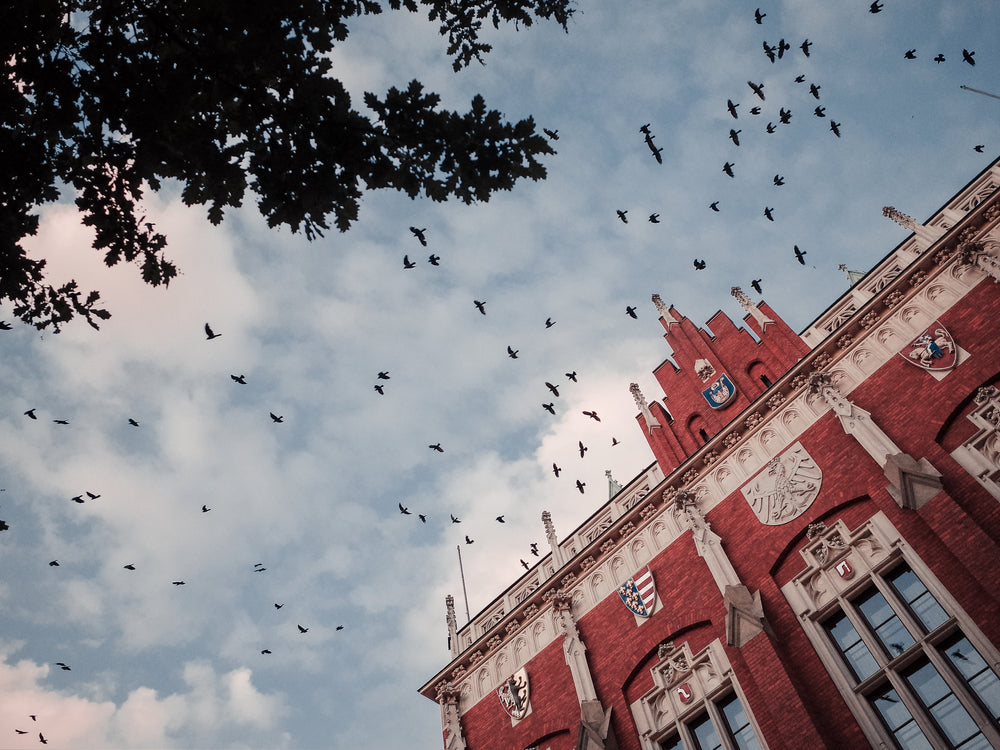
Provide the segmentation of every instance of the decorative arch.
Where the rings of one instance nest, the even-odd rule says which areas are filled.
[[[630,543],[630,551],[635,564],[638,567],[642,566],[652,558],[644,539],[639,538]]]

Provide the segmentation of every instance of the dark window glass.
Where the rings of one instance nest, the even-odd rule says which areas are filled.
[[[893,688],[888,688],[872,699],[872,703],[880,715],[895,739],[899,747],[905,750],[933,750],[932,746],[900,699],[898,694]]]
[[[675,736],[660,742],[661,750],[683,750],[683,745],[679,736]]]
[[[921,622],[928,632],[932,631],[948,620],[948,615],[912,570],[907,567],[902,567],[886,578]]]
[[[691,731],[694,737],[698,750],[720,750],[722,745],[718,735],[711,721],[710,716],[706,714],[690,726]]]
[[[982,748],[988,750],[989,746],[973,719],[961,704],[942,677],[930,662],[925,662],[907,674],[906,678],[928,711],[953,745],[963,749]]]
[[[875,589],[857,603],[858,608],[862,613],[891,657],[895,657],[900,655],[915,643],[913,638],[902,623],[881,592]]]
[[[760,750],[760,744],[751,726],[747,715],[736,695],[732,695],[719,705],[724,716],[733,739],[740,750]]]
[[[1000,679],[966,637],[963,636],[944,647],[943,651],[956,670],[965,680],[995,721],[1000,719]]]
[[[879,666],[845,614],[841,613],[835,617],[827,621],[824,625],[840,652],[858,680],[862,680],[875,673]]]

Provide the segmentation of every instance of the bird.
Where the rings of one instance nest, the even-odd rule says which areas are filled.
[[[486,315],[485,306],[485,301],[474,300],[474,305],[482,315]]]
[[[511,346],[507,345],[507,353],[510,358],[514,359],[518,358],[518,354],[519,350],[513,350]]]
[[[765,206],[763,213],[768,220],[773,222],[774,220],[772,212],[774,208]]]
[[[556,413],[554,409],[554,401],[549,403],[542,403],[542,407],[551,414],[555,415]]]
[[[102,496],[99,494],[95,494],[89,491],[86,491],[86,495],[92,500],[94,500],[99,498]]]
[[[403,264],[404,269],[411,269],[416,267],[416,263],[412,262],[408,259],[408,255],[404,255]]]
[[[875,2],[872,2],[869,8],[869,12],[873,14],[879,13],[883,8],[883,4],[875,0]]]
[[[809,91],[817,101],[820,97],[819,92],[822,87],[814,83],[810,83]]]
[[[278,416],[273,413],[274,412],[270,412],[269,411],[270,417],[274,423],[282,423],[284,418],[282,417],[284,416]]]
[[[71,500],[77,503],[82,504],[85,502],[83,499],[82,495],[79,495],[72,497]]]
[[[39,740],[41,744],[48,744],[48,740],[44,737],[43,733],[39,732]]]
[[[578,441],[579,453],[582,459],[589,448],[583,444],[582,441]]]
[[[653,213],[649,215],[648,219],[650,223],[660,223],[659,218],[659,214],[657,213]]]
[[[215,333],[208,323],[206,321],[204,328],[206,335],[207,340],[211,340],[215,338],[220,337],[222,334]]]
[[[67,425],[69,424],[68,420],[62,419],[54,419],[53,422],[57,424],[63,425]]]
[[[337,631],[340,631],[344,629],[344,625],[339,625],[335,627],[336,632]]]
[[[501,524],[505,523],[504,516],[505,515],[500,515],[495,518],[495,520]]]
[[[620,443],[615,437],[612,437],[612,444],[611,442],[612,448]]]
[[[773,134],[774,133],[776,129],[773,123],[769,122],[767,126],[766,125],[766,130],[769,134]]]
[[[780,107],[779,112],[779,121],[783,124],[789,124],[791,117],[792,113],[790,111]]]
[[[798,246],[794,245],[793,247],[795,256],[800,264],[805,265],[804,257],[807,252],[800,250]]]
[[[836,122],[831,119],[830,125],[830,129],[837,138],[841,137],[839,126],[841,124]]]
[[[763,44],[764,53],[773,64],[776,59],[775,52],[775,48],[771,47],[765,40]]]
[[[805,75],[800,74],[795,77],[794,82],[797,83],[801,83],[805,82]]]
[[[558,130],[551,130],[543,127],[543,133],[547,136],[552,140],[558,140],[559,138],[558,134]]]
[[[814,110],[814,114],[818,117],[825,117],[825,107],[821,106],[817,106]]]
[[[281,608],[285,605],[284,604],[274,603],[274,605],[273,605],[276,610]]]
[[[245,375],[242,374],[238,376],[231,374],[230,376],[233,381],[239,384],[247,384],[246,382]]]
[[[430,444],[428,447],[433,450],[438,451],[436,452],[442,453],[445,451],[442,447],[440,442],[435,444]]]
[[[729,98],[727,101],[727,107],[729,112],[734,119],[738,119],[738,115],[736,109],[739,105],[735,103]]]
[[[718,206],[719,201],[713,201],[713,202],[709,204],[710,209],[716,212],[720,212],[720,210]]]
[[[536,556],[540,556],[537,543],[530,543],[529,547],[532,554]]]
[[[427,246],[427,242],[425,236],[426,228],[420,229],[410,225],[409,229],[411,233],[415,236],[422,246]]]
[[[565,373],[566,377],[570,380],[574,382],[578,382],[577,379],[577,373],[575,371],[571,372]]]
[[[587,484],[579,480],[576,480],[576,486],[580,493],[584,495],[584,488]]]
[[[418,514],[418,518],[419,518],[421,522],[426,524],[427,518],[427,516],[423,514]]]
[[[297,624],[297,627],[301,635],[302,634],[307,633],[309,629],[310,628],[307,628]]]
[[[71,671],[71,668],[66,664],[62,662],[57,662],[59,663],[55,663],[55,665],[60,666],[63,671]]]
[[[134,564],[127,564],[123,566],[123,569],[133,571],[136,569],[135,568]]]
[[[706,261],[699,259],[694,259],[693,262],[694,268],[697,270],[702,270],[706,268]]]
[[[389,380],[390,378],[388,371],[381,371],[377,373],[377,379],[384,380]]]
[[[468,546],[474,543],[474,540],[472,539],[467,535],[465,535],[465,542]]]
[[[57,567],[61,564],[56,560],[52,560],[47,564],[51,567]]]
[[[973,147],[973,150],[979,153],[983,153],[984,148],[984,144],[980,144]]]
[[[810,54],[809,49],[812,44],[807,38],[800,46],[801,49],[807,58]]]
[[[774,186],[780,186],[784,185],[785,181],[783,177],[779,174],[776,174],[773,179]]]
[[[520,564],[524,567],[525,571],[530,569],[530,565],[525,561],[524,560],[519,558]]]
[[[203,504],[201,507],[201,512],[206,513],[212,510],[207,505]]]
[[[628,222],[626,214],[627,214],[628,210],[623,210],[619,209],[615,211],[622,222],[627,224]]]
[[[14,732],[20,735],[26,734],[29,733],[25,730],[15,729]]]
[[[904,58],[912,60],[912,59],[916,59],[916,49],[908,49],[904,54]]]
[[[461,523],[461,520],[454,515],[455,514],[450,514],[450,518],[452,523]]]
[[[779,40],[777,48],[777,56],[779,59],[783,57],[784,52],[790,50],[790,46],[783,38]]]
[[[7,331],[12,330],[12,326],[8,323],[5,321],[0,321],[0,330],[4,330]]]
[[[172,581],[172,585],[178,586],[185,585],[185,581],[181,580],[176,580],[178,581]]]
[[[138,427],[139,423],[133,418],[128,418],[128,423],[132,426]]]
[[[756,8],[754,16],[755,16],[755,20],[758,25],[762,24],[763,19],[768,14],[761,12],[760,8]]]
[[[269,654],[273,653],[268,649],[264,649],[259,652],[263,655]]]
[[[940,53],[933,58],[935,62],[939,64],[945,61],[946,59],[944,55]]]
[[[380,384],[375,384],[374,386],[374,390],[376,390],[380,395],[384,395],[384,388],[385,387]]]
[[[37,416],[35,414],[35,408],[32,408],[24,412],[24,415],[29,417],[30,419],[37,420]]]
[[[973,57],[975,53],[974,51],[970,51],[964,48],[962,52],[964,61],[973,67],[976,63]]]
[[[633,319],[637,319],[636,308],[632,306],[627,306],[625,311],[627,315],[633,318]]]
[[[432,265],[439,266],[440,256],[432,253],[428,258],[428,262]]]
[[[547,329],[550,328],[555,325],[555,321],[552,320],[551,317],[547,317],[545,322],[545,326]]]
[[[763,293],[762,292],[761,285],[761,279],[752,279],[751,284],[752,288],[759,294]]]
[[[587,416],[594,420],[599,422],[601,421],[599,417],[595,411],[590,411],[584,410],[582,413]]]
[[[759,115],[762,111],[760,106],[754,106],[749,110],[751,115]]]
[[[763,92],[764,82],[757,84],[751,81],[747,82],[751,89],[754,94],[759,97],[762,101],[766,99]]]
[[[554,396],[559,397],[558,386],[557,386],[547,381],[546,380],[545,384],[548,389],[552,392]]]
[[[411,513],[408,508],[404,507],[401,503],[397,503],[401,514],[411,514]]]
[[[729,177],[734,177],[733,168],[736,165],[727,161],[724,165],[722,169]]]
[[[738,135],[742,131],[740,130],[730,129],[729,134],[730,138],[736,146],[740,146]]]
[[[561,470],[561,469],[557,464],[553,462],[552,467],[554,475],[558,478],[560,474]]]

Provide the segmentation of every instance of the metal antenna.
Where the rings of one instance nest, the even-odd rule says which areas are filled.
[[[971,91],[977,93],[997,99],[1000,99],[1000,96],[987,92],[963,85],[959,87],[964,90]]]
[[[461,546],[456,544],[456,550],[457,550],[460,569],[460,573],[467,618],[467,622],[471,622],[471,617],[469,609],[468,600],[461,555]]]

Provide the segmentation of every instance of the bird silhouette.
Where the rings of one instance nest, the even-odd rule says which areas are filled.
[[[773,182],[775,186],[781,186],[785,184],[784,178],[781,175],[777,174],[773,178]]]
[[[619,442],[615,437],[612,437],[612,444],[611,442],[612,447],[613,447],[619,444],[620,440]]]
[[[837,138],[841,137],[839,128],[840,124],[835,121],[831,120],[830,125],[830,129]]]
[[[207,507],[204,503],[201,507],[201,512],[206,513],[211,511],[211,508]]]
[[[583,458],[586,452],[589,450],[588,447],[583,444],[582,441],[578,441],[578,445],[580,457]]]
[[[964,61],[973,66],[976,64],[973,55],[974,57],[975,52],[964,49],[962,52]]]
[[[883,4],[877,1],[872,2],[869,8],[869,12],[873,14],[879,13],[883,8]]]
[[[945,61],[946,61],[946,59],[944,55],[940,53],[933,58],[935,62],[939,64]]]
[[[729,112],[734,119],[738,119],[737,110],[738,104],[729,99],[727,102],[727,107]]]
[[[510,358],[514,359],[518,358],[518,354],[519,350],[513,350],[511,346],[507,345],[507,353]]]
[[[29,417],[30,419],[37,420],[37,416],[35,414],[35,408],[32,408],[24,412],[24,415]]]
[[[465,535],[465,542],[468,546],[474,543],[474,540],[472,539],[467,535]]]
[[[419,518],[421,522],[426,524],[427,518],[427,516],[423,514],[418,514],[418,518]]]
[[[659,164],[664,163],[662,158],[661,153],[664,149],[662,147],[658,148],[654,148],[651,146],[652,155]]]
[[[718,206],[719,201],[713,201],[713,202],[709,204],[709,206],[713,211],[717,212],[721,211],[720,210]]]
[[[411,514],[411,513],[408,508],[404,507],[401,503],[397,503],[401,514],[407,514],[405,515]]]
[[[775,48],[771,47],[765,40],[763,44],[764,53],[773,64],[776,61]]]
[[[780,107],[779,112],[779,121],[783,124],[789,124],[792,115],[791,111]]]
[[[543,133],[547,136],[552,140],[559,140],[558,130],[551,130],[543,127]]]
[[[450,513],[450,518],[452,523],[461,523],[461,520],[454,515]]]
[[[422,246],[427,246],[427,242],[425,236],[426,228],[420,229],[410,225],[409,229],[411,233],[415,236]]]
[[[770,121],[766,127],[766,132],[770,134],[773,134],[776,130],[775,126]]]
[[[743,131],[740,130],[730,129],[729,134],[730,138],[736,146],[740,145],[738,134]]]
[[[99,494],[95,494],[89,491],[86,491],[85,494],[92,500],[94,500],[99,498],[102,496]]]
[[[763,101],[766,99],[763,92],[764,82],[757,84],[751,81],[747,82],[751,89],[753,93],[757,96]]]
[[[534,556],[540,556],[537,543],[529,543],[530,550]]]
[[[756,8],[754,16],[755,16],[755,20],[758,25],[762,24],[763,19],[768,14],[761,12],[760,8]]]
[[[241,374],[238,376],[231,374],[231,379],[235,382],[239,384],[247,384],[246,381],[245,376]]]
[[[817,106],[814,110],[815,116],[823,118],[825,115],[825,107],[821,106]]]
[[[768,220],[774,222],[773,213],[773,207],[765,207],[763,213]]]
[[[525,571],[530,569],[530,565],[525,561],[524,560],[519,558],[520,564],[524,567]]]
[[[810,52],[809,50],[812,44],[807,38],[800,46],[801,51],[802,50],[806,57],[810,57]]]
[[[584,488],[587,484],[579,480],[576,480],[576,486],[580,493],[584,495]]]
[[[816,100],[820,99],[819,92],[822,87],[814,83],[810,83],[809,91]]]
[[[404,255],[403,264],[404,269],[411,269],[416,267],[416,263],[412,262],[408,259],[408,255]]]
[[[800,74],[795,77],[794,82],[797,83],[801,83],[805,82],[805,76]]]
[[[344,625],[339,625],[335,627],[336,632],[337,631],[340,631],[344,629]]]
[[[374,390],[376,390],[380,395],[384,395],[384,387],[380,384],[375,384],[374,386]]]
[[[391,379],[389,374],[388,371],[381,371],[377,373],[377,379],[383,380],[387,380]]]
[[[83,499],[82,495],[79,495],[72,497],[71,500],[79,504],[83,504],[85,502]]]
[[[59,663],[55,663],[55,665],[60,666],[63,671],[71,671],[71,668],[66,664],[62,662],[57,662]]]
[[[281,609],[284,605],[285,604],[274,603],[274,605],[273,605],[276,610]]]
[[[804,251],[800,250],[798,246],[794,244],[793,248],[794,254],[796,258],[800,264],[805,265],[804,257],[807,253]]]
[[[271,654],[272,652],[268,649],[264,649],[259,652],[263,655]]]
[[[123,570],[124,569],[131,571],[135,571],[135,567],[134,564],[127,564],[123,566]]]
[[[571,372],[565,373],[566,377],[570,380],[574,382],[578,382],[577,377],[577,373],[575,371]]]
[[[206,321],[204,328],[206,335],[207,340],[211,340],[215,338],[220,337],[222,334],[215,333],[208,323]]]
[[[545,384],[548,389],[552,392],[554,396],[559,397],[558,386],[557,386],[547,381],[546,380]]]
[[[558,478],[560,474],[561,470],[562,469],[556,465],[558,464],[553,463],[552,466],[553,471],[554,475]]]
[[[916,59],[916,49],[908,49],[904,54],[904,58],[912,60],[912,59]]]
[[[5,321],[0,321],[0,330],[4,330],[7,331],[12,330],[12,326],[8,323]]]
[[[15,733],[21,735],[29,733],[26,730],[14,729]]]
[[[637,319],[636,308],[632,306],[627,306],[625,311],[627,315],[633,318],[633,319]]]
[[[628,222],[626,214],[627,214],[628,210],[620,210],[619,208],[616,212],[619,218],[622,222],[627,224]]]
[[[759,294],[763,293],[762,292],[761,283],[762,279],[752,279],[751,284],[752,288]]]
[[[699,259],[693,259],[693,265],[696,270],[702,270],[706,268],[706,261]]]
[[[172,581],[172,585],[179,586],[186,585],[185,581],[181,580],[176,580],[178,581]]]
[[[307,633],[310,629],[297,624],[297,627],[301,635],[302,634]]]
[[[39,732],[39,740],[41,744],[48,744],[48,740],[44,737],[43,733]]]
[[[438,452],[443,453],[444,449],[442,448],[441,443],[435,443],[437,444],[432,444],[428,446],[429,448]]]
[[[784,52],[791,49],[790,45],[782,38],[779,42],[777,46],[777,56],[780,60],[783,56]]]
[[[549,318],[546,318],[545,325],[546,329],[550,328],[555,325],[555,321],[553,321],[550,316]]]
[[[428,260],[429,263],[435,266],[439,266],[440,256],[433,253],[429,255]]]
[[[599,422],[601,421],[599,417],[595,411],[590,411],[584,410],[582,413],[587,416],[594,420]]]
[[[736,165],[727,161],[724,165],[722,169],[729,177],[734,177],[733,168]]]
[[[979,153],[983,153],[984,149],[984,145],[980,144],[973,147],[973,150]]]
[[[282,423],[284,419],[284,418],[285,417],[276,415],[272,412],[269,412],[270,416],[270,417],[274,423]]]
[[[505,523],[504,516],[505,515],[500,515],[495,518],[496,521],[502,524]]]
[[[649,215],[648,219],[650,223],[660,223],[659,218],[659,214],[657,213],[653,213]]]
[[[474,305],[482,315],[486,315],[485,306],[485,301],[474,300]]]
[[[56,560],[52,560],[47,564],[51,567],[57,567],[61,564]]]
[[[68,420],[62,419],[54,419],[53,422],[57,424],[63,425],[67,425],[69,424]]]
[[[549,412],[553,415],[557,414],[554,409],[554,401],[549,403],[542,403],[543,408]]]

